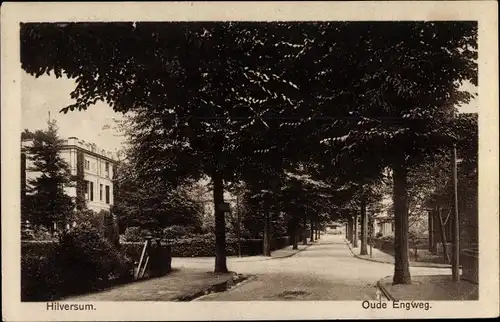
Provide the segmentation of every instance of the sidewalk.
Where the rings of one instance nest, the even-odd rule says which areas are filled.
[[[214,257],[207,258],[182,258],[182,261],[190,262],[199,268],[183,267],[180,269],[175,269],[169,274],[162,277],[133,282],[108,289],[99,292],[65,298],[64,300],[79,301],[189,301],[206,294],[213,292],[223,291],[250,277],[239,274],[233,272],[225,274],[215,274],[201,267],[210,265],[211,268]],[[290,257],[309,247],[312,243],[306,245],[298,245],[298,250],[293,250],[291,246],[272,252],[271,257],[259,256],[235,257],[234,256],[228,257],[228,262],[255,262]],[[173,264],[177,265],[181,258],[173,258]],[[202,263],[206,265],[200,265]]]
[[[227,256],[227,261],[232,263],[247,262],[251,262],[264,261],[273,259],[277,259],[291,257],[313,245],[315,243],[308,242],[308,244],[306,245],[299,244],[297,250],[292,250],[293,246],[291,245],[279,250],[272,251],[270,257],[261,255],[249,256],[246,255],[241,257],[235,256]],[[214,261],[214,257],[173,257],[171,262],[182,262],[201,263],[212,262]]]
[[[308,242],[308,244],[306,245],[299,244],[297,250],[293,250],[293,246],[291,245],[286,247],[282,249],[276,250],[271,253],[271,259],[285,258],[293,256],[299,252],[300,252],[306,249],[310,246],[314,244],[314,242]]]
[[[391,255],[383,252],[376,248],[372,248],[372,257],[369,256],[370,249],[368,245],[368,255],[359,255],[360,247],[354,248],[346,239],[345,241],[352,253],[354,257],[364,260],[382,263],[389,264],[394,264],[394,257]],[[451,268],[450,264],[430,263],[427,262],[409,261],[410,267],[417,267],[440,268]]]
[[[387,298],[392,301],[396,300],[431,301],[441,300],[446,301],[459,300],[457,301],[472,300],[478,300],[478,285],[467,281],[453,282],[450,275],[430,275],[428,276],[412,276],[412,284],[406,285],[392,285],[392,276],[385,277],[378,282],[378,286]]]
[[[128,284],[122,285],[95,293],[65,298],[64,301],[188,301],[213,291],[222,291],[246,279],[247,277],[233,272],[222,274],[216,274],[197,269],[173,270],[170,274],[162,277],[133,282]]]

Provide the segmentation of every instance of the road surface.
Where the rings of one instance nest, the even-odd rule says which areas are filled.
[[[320,240],[292,257],[267,260],[263,257],[235,258],[228,258],[228,269],[237,273],[253,275],[250,279],[224,292],[210,294],[197,299],[201,301],[271,301],[294,300],[375,300],[377,296],[376,282],[382,278],[393,274],[393,265],[366,261],[353,257],[342,236],[338,235],[322,235]],[[173,267],[205,268],[212,271],[214,264],[214,259],[188,258],[174,258],[172,263]],[[449,274],[449,269],[415,267],[410,269],[412,274],[420,275]]]

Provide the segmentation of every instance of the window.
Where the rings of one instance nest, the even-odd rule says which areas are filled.
[[[85,169],[90,169],[90,161],[89,160],[85,160],[84,165]]]
[[[100,201],[104,200],[103,199],[103,186],[104,185],[100,184]]]
[[[106,177],[109,177],[109,162],[106,162],[105,165],[105,173]]]
[[[93,182],[89,182],[90,184],[89,188],[90,190],[90,201],[93,201],[94,199],[94,184]]]
[[[106,185],[105,189],[106,191],[105,190],[106,196],[106,204],[109,204],[110,202],[110,186]]]
[[[86,180],[84,180],[85,188],[85,200],[89,200],[90,194],[89,196],[89,192],[90,182]]]

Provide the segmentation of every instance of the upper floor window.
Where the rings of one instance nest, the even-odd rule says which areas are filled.
[[[90,161],[89,160],[85,160],[84,165],[85,169],[90,169]]]
[[[106,162],[105,165],[105,173],[106,177],[109,177],[110,173],[109,172],[109,162]]]

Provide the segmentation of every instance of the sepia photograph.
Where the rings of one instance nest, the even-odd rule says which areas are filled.
[[[480,278],[482,256],[498,256],[498,239],[483,240],[479,222],[487,214],[480,213],[480,165],[481,112],[495,108],[494,121],[498,127],[498,101],[486,105],[480,90],[480,23],[471,19],[433,19],[395,20],[360,19],[220,20],[87,20],[61,19],[46,21],[31,19],[17,23],[18,61],[19,129],[8,134],[18,150],[13,169],[19,169],[13,195],[18,196],[17,226],[19,245],[11,260],[19,261],[17,295],[21,305],[32,304],[48,314],[100,311],[101,303],[140,302],[238,303],[326,303],[354,300],[358,312],[392,310],[403,317],[406,312],[429,315],[439,302],[481,303],[484,285],[490,283],[498,302],[498,266],[493,267],[496,282]],[[486,188],[498,191],[498,177]],[[493,132],[495,148],[498,152],[498,132]],[[483,247],[496,248],[496,252],[485,253]]]

